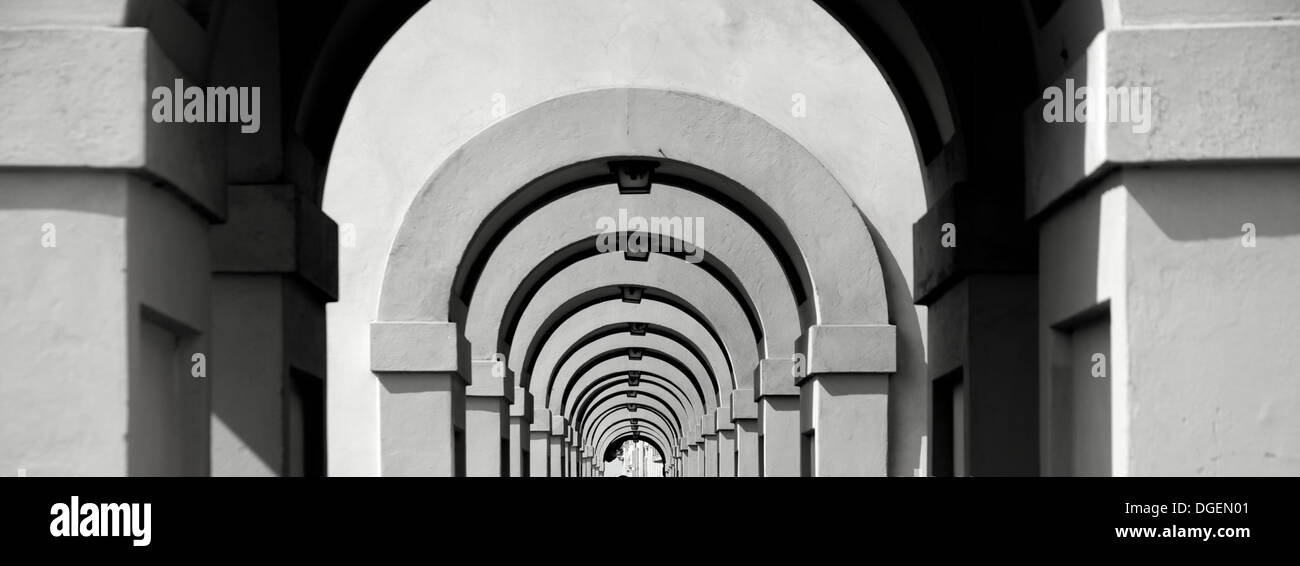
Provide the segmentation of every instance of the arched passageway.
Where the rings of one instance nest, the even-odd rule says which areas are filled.
[[[315,3],[158,0],[47,7],[18,1],[0,6],[0,73],[17,79],[0,91],[6,140],[0,144],[0,216],[3,228],[39,226],[51,246],[33,256],[28,231],[1,239],[28,270],[0,276],[0,343],[41,354],[0,360],[0,465],[39,473],[273,475],[419,475],[608,476],[611,449],[667,476],[1272,474],[1295,472],[1292,410],[1297,404],[1284,328],[1251,322],[1298,311],[1289,260],[1297,250],[1294,123],[1295,15],[1264,0],[1238,2],[1232,11],[1158,1],[1102,0],[936,4],[910,0],[549,0],[485,3],[474,0],[325,0]],[[259,85],[258,131],[147,121],[142,94],[177,80],[198,85]],[[1045,95],[1073,83],[1156,90],[1148,124],[1052,121]],[[1257,75],[1259,96],[1237,105],[1221,89],[1241,76]],[[1264,300],[1219,300],[1241,281]],[[1206,52],[1194,66],[1166,53]],[[1242,229],[1267,245],[1238,245]],[[197,374],[175,387],[177,367]],[[1250,198],[1219,197],[1223,185]]]

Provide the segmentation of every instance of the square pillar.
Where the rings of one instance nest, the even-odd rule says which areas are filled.
[[[212,421],[213,383],[231,375],[214,362],[216,325],[209,249],[210,223],[225,220],[225,156],[219,128],[153,123],[145,107],[154,77],[179,77],[181,72],[154,35],[142,27],[120,27],[122,7],[90,2],[77,6],[10,2],[3,8],[0,104],[0,146],[0,304],[0,344],[7,355],[0,359],[0,474],[11,475],[21,468],[30,476],[202,476],[211,473],[211,439],[221,433]],[[280,406],[265,406],[263,396],[244,422],[266,423]],[[206,378],[192,375],[198,354],[206,360]],[[24,23],[21,13],[42,13],[40,26]],[[255,449],[278,456],[276,444],[259,444]]]
[[[718,408],[716,415],[716,426],[718,434],[718,477],[736,477],[736,431],[731,415],[731,407],[725,406]]]
[[[568,473],[569,478],[577,478],[581,463],[582,453],[581,441],[577,438],[577,429],[569,427],[568,436],[568,461],[564,468]]]
[[[514,390],[514,396],[509,408],[510,421],[509,440],[509,455],[510,477],[529,477],[531,469],[531,424],[533,420],[533,399],[531,394],[524,389],[516,386]]]
[[[889,374],[895,371],[897,346],[895,328],[891,325],[820,325],[811,327],[808,336],[808,376],[799,382],[801,392],[800,431],[802,435],[804,476],[887,476]]]
[[[551,412],[547,409],[535,406],[533,410],[533,418],[529,430],[529,477],[550,477],[550,462],[552,419]]]
[[[757,477],[761,476],[760,461],[760,441],[761,430],[758,419],[759,410],[754,391],[750,389],[739,389],[732,392],[731,401],[731,413],[732,423],[735,427],[735,469],[737,477]]]
[[[467,475],[474,477],[509,477],[510,407],[515,391],[512,372],[500,360],[474,360],[472,364],[473,384],[466,387],[466,409]]]
[[[438,322],[376,322],[371,324],[371,368],[380,380],[381,474],[389,476],[465,476],[465,418],[464,393],[471,367],[467,359],[468,345],[454,323]]]
[[[567,426],[566,419],[561,416],[551,415],[551,428],[549,441],[550,455],[550,477],[564,477],[567,446]]]
[[[704,415],[701,422],[702,432],[704,438],[703,447],[703,464],[704,468],[702,476],[706,477],[718,477],[718,438],[716,430],[716,413],[711,412]]]
[[[690,446],[690,469],[691,477],[704,477],[704,471],[703,442],[701,438]]]
[[[337,225],[293,185],[231,185],[227,187],[227,222],[211,227],[212,288],[212,349],[207,365],[223,368],[222,379],[212,380],[211,436],[212,474],[216,476],[324,476],[324,404],[325,301],[333,301],[337,294],[334,259],[337,252]]]
[[[757,397],[759,412],[760,443],[760,475],[766,477],[798,477],[801,471],[800,460],[801,442],[799,426],[799,389],[795,386],[794,361],[789,359],[763,359],[757,371],[755,382],[758,386]]]

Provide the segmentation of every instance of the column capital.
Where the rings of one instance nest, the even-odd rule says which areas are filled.
[[[473,397],[504,397],[508,403],[513,403],[515,393],[514,378],[513,372],[504,366],[504,361],[494,360],[473,360],[471,364],[472,384],[466,387],[466,395]]]
[[[547,409],[538,407],[534,407],[532,411],[533,418],[529,430],[532,432],[544,432],[549,433],[552,428],[552,417],[551,412]]]
[[[731,407],[727,406],[722,406],[717,409],[715,417],[715,426],[717,431],[734,430],[734,425],[732,421],[732,414]]]
[[[526,422],[533,423],[534,415],[534,400],[531,393],[519,386],[515,386],[509,413],[510,417],[521,417]]]
[[[795,359],[770,358],[762,360],[756,369],[754,382],[757,386],[756,399],[769,396],[799,396],[799,390],[795,383]]]
[[[338,228],[335,222],[293,185],[282,184],[256,185],[235,184],[226,186],[226,223],[212,225],[210,246],[213,273],[279,273],[293,277],[320,293],[329,301],[337,300],[337,264]]]
[[[897,346],[896,326],[890,325],[815,325],[810,328],[807,337],[807,370],[803,376],[797,376],[793,383],[801,383],[810,376],[818,374],[829,374],[892,373],[896,371]]]
[[[468,360],[469,344],[459,332],[455,323],[445,322],[398,322],[378,321],[370,324],[371,352],[371,371],[376,372],[407,373],[448,373],[457,375],[467,385],[472,383],[471,365]]]
[[[757,397],[754,389],[735,389],[731,395],[731,416],[732,420],[743,419],[754,419],[758,418],[758,405],[756,401]]]
[[[716,436],[717,431],[716,422],[716,412],[706,412],[701,419],[701,435],[706,437],[711,436]]]
[[[567,420],[565,417],[557,415],[552,415],[550,420],[551,424],[550,432],[552,436],[565,437],[567,434]]]

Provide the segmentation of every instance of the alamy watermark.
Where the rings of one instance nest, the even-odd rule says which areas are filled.
[[[1104,119],[1111,123],[1130,123],[1133,133],[1145,134],[1151,131],[1152,109],[1152,87],[1120,87],[1108,86],[1104,87],[1076,86],[1074,79],[1066,79],[1065,88],[1050,86],[1045,89],[1042,98],[1047,101],[1042,111],[1042,117],[1047,123],[1068,122],[1085,122],[1090,119]],[[1091,112],[1103,101],[1105,105],[1105,114]]]
[[[52,517],[49,529],[51,537],[124,537],[131,538],[133,546],[148,546],[151,542],[151,503],[81,503],[78,496],[71,496],[69,503],[57,503],[51,506],[50,513]]]
[[[154,102],[151,114],[153,120],[158,123],[241,123],[240,132],[245,133],[257,133],[260,129],[260,87],[211,87],[185,86],[182,79],[176,78],[173,87],[159,86],[152,90],[151,97]]]
[[[629,216],[626,209],[620,208],[617,218],[606,216],[598,218],[595,226],[602,231],[596,238],[597,251],[603,253],[619,251],[632,254],[663,253],[682,253],[687,263],[698,263],[704,259],[704,217],[653,217]]]

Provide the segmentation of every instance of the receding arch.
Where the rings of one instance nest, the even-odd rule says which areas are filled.
[[[612,375],[625,374],[630,371],[640,371],[661,376],[671,382],[676,387],[686,392],[690,405],[689,412],[696,416],[716,412],[719,400],[710,392],[693,390],[694,382],[687,376],[683,374],[681,368],[660,358],[647,356],[639,360],[613,358],[605,360],[586,369],[571,380],[571,391],[584,391],[591,388],[592,384],[607,379]],[[687,422],[686,429],[692,433],[699,433],[697,423]],[[561,406],[562,401],[558,395],[554,406]],[[553,414],[563,414],[560,409],[551,409]],[[705,393],[701,399],[700,393]]]
[[[604,369],[623,362],[630,364],[643,361],[647,365],[666,365],[685,378],[686,383],[693,388],[696,395],[705,401],[704,405],[711,410],[716,409],[722,400],[730,398],[729,391],[724,394],[708,387],[709,383],[695,373],[697,365],[680,359],[675,355],[650,347],[640,349],[641,359],[628,359],[629,348],[623,347],[610,348],[596,343],[591,350],[591,355],[575,360],[554,383],[547,397],[547,407],[555,414],[563,414],[575,392],[584,390],[578,384],[591,385],[581,380],[592,375],[606,375],[610,373]]]
[[[620,88],[576,93],[544,102],[505,119],[473,138],[447,159],[418,192],[406,212],[390,252],[379,301],[379,320],[463,322],[464,306],[454,288],[459,269],[475,251],[470,245],[499,208],[531,181],[568,165],[603,159],[690,157],[682,163],[726,177],[745,189],[732,197],[750,202],[749,209],[791,233],[791,250],[810,275],[812,308],[804,307],[818,324],[884,324],[888,318],[883,278],[873,239],[849,197],[830,172],[800,144],[759,117],[727,103],[692,94],[663,90]],[[570,143],[549,143],[557,136],[565,137]],[[502,154],[520,157],[506,161],[496,157]]]
[[[602,453],[607,446],[622,432],[632,432],[631,419],[643,421],[648,425],[642,432],[648,431],[652,434],[658,434],[666,446],[679,446],[677,442],[657,415],[649,414],[642,416],[638,413],[633,413],[624,408],[618,408],[608,414],[602,426],[598,428],[593,436],[597,449]]]
[[[549,368],[539,368],[543,371],[549,369],[547,398],[548,402],[556,399],[555,393],[562,392],[559,406],[549,403],[553,410],[562,410],[571,396],[572,378],[605,359],[625,357],[634,350],[644,356],[660,358],[677,367],[702,389],[709,389],[709,393],[727,399],[733,389],[730,383],[730,376],[718,376],[706,360],[692,356],[693,351],[679,342],[657,335],[634,336],[626,334],[614,334],[579,346],[573,355]]]
[[[630,399],[628,392],[636,391],[638,398],[645,396],[662,404],[667,412],[673,416],[672,423],[679,435],[683,432],[693,413],[682,398],[677,396],[677,392],[670,382],[651,376],[642,378],[643,386],[631,387],[622,379],[599,382],[587,390],[582,392],[571,408],[572,419],[585,424],[591,415],[598,414],[603,402],[613,399]]]
[[[792,343],[797,337],[798,325],[774,322],[797,319],[798,298],[793,287],[799,280],[782,275],[782,256],[766,240],[775,239],[761,226],[753,226],[731,209],[691,191],[656,182],[650,195],[621,195],[614,186],[603,185],[555,199],[517,223],[491,247],[476,255],[473,268],[494,283],[473,287],[473,298],[468,303],[467,335],[480,359],[509,345],[514,331],[513,318],[544,280],[572,263],[598,253],[596,227],[602,218],[611,222],[617,217],[638,219],[666,219],[697,224],[689,239],[697,246],[697,265],[728,286],[745,309],[758,336],[775,332],[771,339],[780,344]],[[664,234],[664,227],[652,222],[648,233]],[[670,232],[662,242],[667,245],[679,241]]]
[[[501,314],[497,344],[508,345],[513,341],[523,311],[530,305],[536,294],[561,273],[594,257],[615,257],[626,260],[623,253],[602,253],[597,250],[597,236],[591,236],[569,244],[555,251],[520,280]],[[708,254],[706,249],[705,259],[695,266],[683,260],[682,253],[654,253],[649,256],[665,262],[670,257],[694,269],[698,268],[705,274],[715,280],[720,288],[726,291],[740,308],[752,334],[754,342],[762,347],[766,343],[763,324],[756,305],[749,295],[746,287],[727,264]],[[767,316],[769,322],[779,317]],[[677,242],[677,238],[666,238],[672,242]],[[777,336],[785,336],[786,332]]]
[[[623,425],[618,427],[612,427],[604,437],[597,445],[596,454],[607,455],[613,446],[617,446],[628,440],[640,440],[648,443],[656,450],[664,461],[665,466],[669,465],[668,454],[673,452],[665,451],[664,446],[671,448],[675,446],[667,439],[655,434],[657,431],[651,428],[652,434],[639,434],[631,430],[630,425]]]
[[[569,416],[572,420],[572,415],[576,408],[578,403],[581,403],[582,396],[589,392],[585,388],[569,394],[567,399],[563,402],[564,416]],[[687,395],[696,392],[687,388],[681,388],[675,384],[671,385],[675,392],[680,392],[680,397],[684,402]],[[607,350],[608,347],[596,344],[588,351],[598,351]],[[592,389],[596,386],[601,386],[602,381],[599,380],[590,385]],[[652,373],[646,376],[656,377]],[[606,377],[611,376],[602,376],[602,380]],[[576,367],[576,365],[568,367]],[[561,385],[557,383],[554,385]]]
[[[678,332],[696,334],[690,330],[694,327],[709,337],[734,375],[740,366],[751,366],[757,353],[755,348],[747,348],[742,336],[724,335],[709,321],[705,313],[696,308],[684,298],[664,289],[652,287],[641,287],[640,302],[623,301],[623,285],[607,285],[586,290],[555,306],[553,311],[531,331],[533,339],[528,342],[525,349],[511,350],[510,367],[520,373],[531,374],[539,359],[551,348],[569,342],[567,335],[555,341],[552,336],[573,328],[587,328],[599,323],[592,321],[618,320],[645,322],[659,321]],[[695,340],[698,347],[706,348],[704,339]]]
[[[617,318],[607,318],[614,321],[591,329],[574,338],[568,339],[560,338],[555,341],[555,351],[544,353],[553,359],[543,363],[548,367],[561,366],[581,348],[589,344],[610,336],[627,335],[639,332],[643,335],[660,337],[675,342],[685,348],[702,364],[712,368],[715,375],[732,376],[732,368],[715,343],[698,340],[710,336],[702,333],[691,335],[686,333],[696,329],[688,328],[679,331],[674,325],[664,325],[660,320],[648,321],[634,321]],[[570,344],[560,351],[560,344]],[[538,372],[545,375],[548,370],[542,369]],[[639,331],[630,331],[636,327]],[[734,387],[734,377],[727,377],[733,380]]]
[[[638,409],[634,418],[641,420],[648,420],[655,417],[665,428],[665,435],[682,435],[682,428],[677,422],[681,417],[673,414],[669,408],[652,397],[643,397],[639,396],[635,399],[611,397],[602,400],[592,408],[592,412],[582,424],[581,435],[581,441],[584,445],[595,438],[592,432],[603,428],[604,424],[610,421],[619,410],[626,410],[629,405],[634,405]]]
[[[745,367],[752,360],[757,361],[758,344],[738,337],[748,335],[751,329],[742,309],[716,280],[681,261],[652,254],[646,262],[628,262],[613,254],[600,254],[577,263],[550,279],[529,304],[520,317],[519,329],[511,346],[511,353],[529,352],[532,342],[542,337],[541,326],[560,315],[559,307],[574,297],[596,289],[631,286],[647,289],[661,289],[679,297],[681,302],[702,314],[702,319],[715,326],[719,334],[729,343],[741,342],[740,351],[733,353],[738,388],[747,388],[752,381],[753,366]],[[525,372],[522,381],[534,395],[544,394],[546,390],[533,384],[533,374]]]

